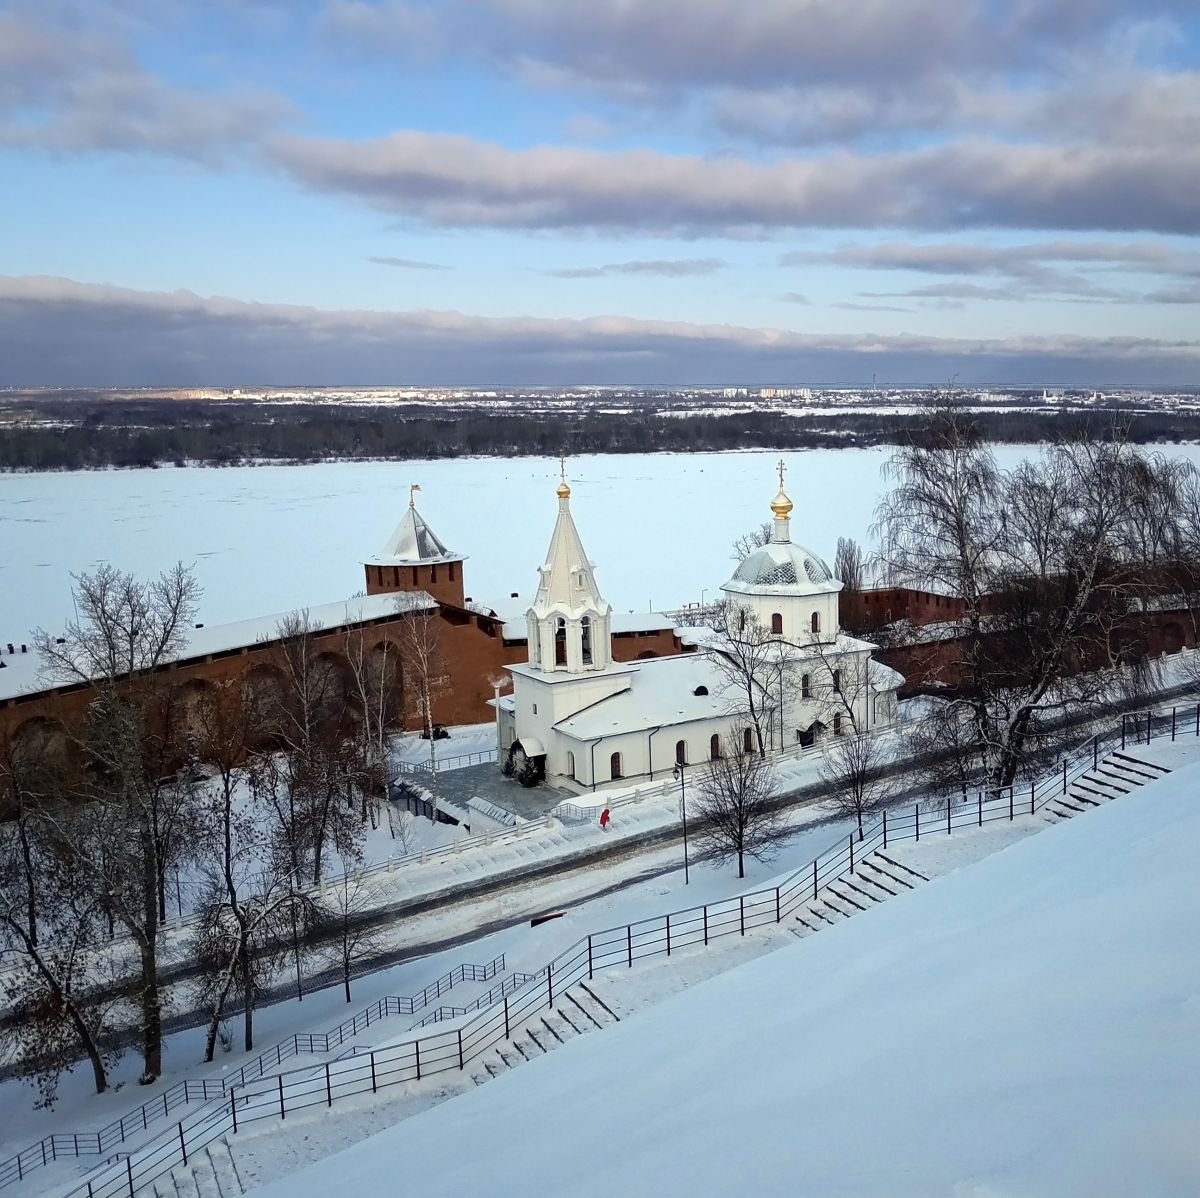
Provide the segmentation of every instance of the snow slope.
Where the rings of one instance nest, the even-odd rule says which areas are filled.
[[[1200,959],[1193,949],[1200,897],[1194,849],[1200,836],[1200,765],[1190,765],[1134,794],[1058,826],[816,935],[695,986],[595,1036],[587,1037],[260,1190],[264,1198],[317,1198],[331,1192],[388,1193],[398,1177],[421,1198],[468,1194],[661,1195],[956,1195],[1194,1195],[1200,1188]]]

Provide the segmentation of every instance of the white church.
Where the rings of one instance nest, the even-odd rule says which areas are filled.
[[[547,782],[580,792],[624,780],[655,779],[678,763],[700,763],[737,747],[768,752],[893,722],[902,675],[870,657],[877,646],[840,631],[838,596],[842,585],[818,556],[791,541],[790,516],[793,504],[784,491],[782,462],[779,491],[771,504],[773,523],[771,540],[747,555],[724,586],[724,629],[680,629],[690,653],[619,663],[612,658],[612,608],[601,594],[570,510],[570,488],[564,477],[557,488],[558,515],[532,606],[527,611],[529,661],[509,666],[513,692],[496,700],[500,760],[531,760]]]

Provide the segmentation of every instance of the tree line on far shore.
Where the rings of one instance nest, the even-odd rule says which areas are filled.
[[[679,414],[657,410],[544,412],[520,406],[507,411],[486,411],[466,405],[431,404],[396,407],[313,404],[271,405],[242,402],[118,401],[48,400],[9,410],[9,420],[0,423],[0,471],[35,471],[151,467],[191,464],[226,466],[260,461],[298,463],[326,460],[398,460],[493,456],[716,451],[761,448],[798,449],[904,444],[923,414],[917,409],[886,414],[849,408],[796,415],[767,411]],[[973,416],[981,441],[1033,444],[1063,438],[1104,439],[1115,410],[1044,409],[1039,411],[1002,408]],[[1139,444],[1200,439],[1200,413],[1139,410],[1125,411],[1126,438]]]

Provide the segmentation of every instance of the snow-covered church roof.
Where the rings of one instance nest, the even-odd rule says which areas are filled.
[[[414,500],[410,492],[409,505],[402,519],[379,554],[369,559],[371,565],[416,565],[465,560],[463,556],[446,548],[416,509]]]
[[[810,594],[827,594],[841,589],[841,583],[834,579],[829,566],[816,554],[791,540],[790,519],[793,503],[783,490],[782,462],[780,468],[780,490],[770,505],[774,516],[772,540],[750,552],[739,564],[732,577],[722,588],[726,593],[756,594],[775,593]]]

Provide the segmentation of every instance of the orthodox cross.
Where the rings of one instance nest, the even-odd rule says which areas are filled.
[[[410,491],[409,508],[415,508],[415,501],[414,496],[415,492],[422,490],[419,484],[410,484]]]
[[[560,476],[565,482],[565,455],[560,455]]]
[[[783,458],[781,458],[778,463],[778,469],[780,489],[782,490],[784,486],[784,476],[786,468]]]

